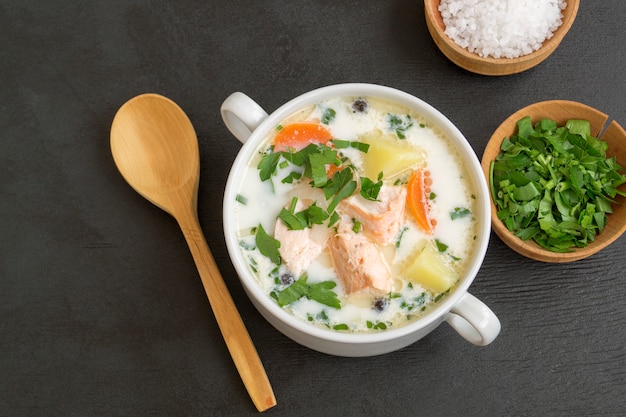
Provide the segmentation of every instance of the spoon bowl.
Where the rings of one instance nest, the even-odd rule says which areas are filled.
[[[497,76],[508,75],[523,72],[541,63],[551,55],[562,41],[574,22],[579,6],[580,0],[567,0],[567,5],[563,12],[562,23],[550,39],[543,42],[542,47],[530,54],[516,58],[504,58],[482,57],[460,46],[444,33],[446,28],[439,10],[440,0],[424,0],[425,17],[428,29],[435,43],[445,56],[458,66],[474,73],[491,76]]]
[[[128,101],[118,110],[111,127],[110,142],[113,159],[123,177],[136,191],[154,204],[171,214],[179,224],[191,251],[215,317],[233,360],[245,386],[258,410],[263,411],[275,405],[276,401],[267,376],[254,346],[219,271],[204,237],[197,216],[197,198],[200,162],[197,138],[192,124],[181,108],[168,98],[155,94],[143,94]]]
[[[581,119],[590,121],[592,135],[600,138],[608,144],[607,157],[615,156],[618,164],[626,168],[626,131],[614,120],[605,128],[609,116],[596,109],[577,102],[562,100],[552,100],[532,104],[517,111],[507,118],[495,131],[488,142],[483,155],[481,164],[483,173],[491,186],[490,171],[490,164],[498,156],[503,139],[515,133],[517,128],[517,121],[529,115],[533,124],[543,118],[553,119],[560,126],[571,119]],[[497,209],[491,197],[491,211],[492,229],[507,246],[524,256],[538,261],[554,263],[566,263],[586,258],[605,248],[621,236],[626,230],[626,198],[618,195],[613,206],[613,213],[608,216],[608,221],[603,231],[596,236],[594,241],[583,248],[574,248],[570,253],[558,253],[547,250],[530,240],[524,241],[507,229],[504,224],[497,216]],[[626,193],[626,184],[621,184],[620,190]]]
[[[181,116],[175,103],[164,97],[153,94],[145,94],[129,101],[116,114],[111,130],[111,148],[113,157],[118,169],[127,182],[139,193],[154,204],[173,215],[179,208],[179,203],[171,198],[183,192],[188,200],[195,197],[199,181],[199,151],[195,131],[189,119]]]

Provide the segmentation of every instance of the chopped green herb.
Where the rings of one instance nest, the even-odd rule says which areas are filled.
[[[340,201],[351,196],[355,191],[357,187],[357,183],[353,178],[353,173],[351,169],[344,169],[335,173],[331,181],[330,180],[323,189],[326,199],[331,201],[327,209],[329,213],[333,212]]]
[[[272,152],[264,154],[258,166],[260,178],[263,182],[271,178],[271,177],[276,171],[280,157],[281,157],[281,153],[274,153]]]
[[[498,209],[497,215],[507,228],[524,240],[532,240],[546,249],[556,252],[569,252],[574,247],[583,247],[595,239],[596,233],[601,233],[606,224],[608,214],[612,212],[611,205],[616,195],[626,195],[617,188],[626,181],[626,176],[614,157],[606,158],[607,144],[590,134],[590,122],[583,120],[570,120],[560,128],[554,120],[544,119],[533,125],[529,116],[517,121],[517,133],[503,140],[500,153],[491,164],[489,176],[492,197]]]
[[[312,224],[319,224],[320,219],[327,220],[330,216],[329,227],[340,218],[335,212],[337,205],[344,199],[349,197],[355,193],[358,187],[353,167],[347,163],[347,158],[339,157],[337,150],[332,149],[325,145],[313,143],[298,151],[273,152],[272,147],[262,157],[258,165],[261,181],[271,180],[272,176],[276,174],[278,169],[285,169],[291,163],[303,171],[293,171],[283,178],[281,182],[290,184],[303,178],[309,178],[313,187],[322,189],[326,198],[329,202],[327,209],[327,215],[322,215],[319,206],[312,207],[310,211],[305,213],[297,213],[284,209],[279,216],[290,229],[298,230],[303,227],[308,227]],[[376,201],[382,185],[382,171],[376,181],[363,177],[361,179],[360,194],[366,199]],[[366,153],[369,145],[361,142],[344,141],[333,139],[335,147],[345,147],[350,146]],[[342,169],[336,171],[331,179],[328,178],[327,165],[342,165]]]
[[[333,139],[332,142],[337,150],[338,149],[354,148],[364,153],[366,153],[369,151],[370,145],[366,143],[357,141],[350,141],[337,139]]]
[[[402,228],[395,243],[395,247],[398,248],[400,247],[403,236],[406,231],[409,230],[406,226]]]
[[[314,315],[310,313],[307,313],[307,320],[311,322],[316,321],[322,324],[324,324],[328,327],[330,327],[328,324],[329,318],[325,309],[322,310],[322,311],[317,314]]]
[[[302,230],[306,228],[306,222],[301,220],[296,214],[291,211],[286,209],[287,208],[282,208],[278,216],[279,219],[286,225],[289,230]]]
[[[341,200],[349,197],[355,192],[357,185],[356,181],[352,180],[345,184],[332,200],[328,207],[329,212],[334,210]]]
[[[411,311],[424,307],[427,301],[427,292],[422,292],[419,296],[413,297],[409,300],[404,300],[400,303],[400,307],[410,312]]]
[[[244,239],[240,239],[239,242],[240,247],[241,247],[246,250],[253,250],[257,247],[249,241]]]
[[[354,141],[350,143],[351,147],[356,149],[360,151],[360,152],[367,153],[369,150],[370,146],[371,145],[366,143],[355,141]]]
[[[285,288],[277,292],[277,298],[278,304],[282,307],[290,304],[304,297],[336,309],[342,308],[336,294],[332,289],[337,285],[334,281],[325,281],[313,284],[307,284],[307,275],[302,275],[297,281]]]
[[[327,148],[322,150],[319,152],[309,154],[310,170],[310,177],[313,181],[313,187],[320,188],[325,186],[328,181],[326,173],[326,164],[340,164],[340,162],[337,158],[337,151]]]
[[[289,211],[293,213],[294,212],[298,202],[298,198],[294,196],[290,202]]]
[[[353,225],[352,230],[354,233],[358,233],[361,231],[362,227],[362,226],[361,222],[357,221],[356,219],[352,219],[353,221]]]
[[[328,227],[332,227],[340,218],[341,216],[335,211],[333,211],[329,219]]]
[[[325,210],[318,206],[314,203],[305,210],[303,211],[305,218],[307,222],[307,226],[310,227],[314,224],[321,224],[329,218],[329,214]]]
[[[318,320],[325,321],[327,322],[329,319],[329,318],[325,309],[324,308],[317,316]]]
[[[291,184],[295,181],[300,180],[298,179],[302,178],[302,174],[296,171],[292,171],[291,173],[284,178],[283,178],[281,182],[283,183],[287,183]]]
[[[299,151],[295,151],[291,150],[284,152],[279,153],[287,160],[296,166],[305,168],[309,162],[309,155],[312,153],[317,151],[317,145],[311,144],[304,148]]]
[[[257,263],[255,259],[251,256],[249,258],[248,256],[249,265],[251,269],[254,273],[258,273]]]
[[[380,172],[377,178],[377,181],[375,182],[370,179],[366,177],[361,177],[361,188],[360,192],[361,196],[367,200],[374,201],[378,201],[378,195],[383,184],[382,180],[383,176],[383,172]]]
[[[326,179],[326,164],[333,164],[338,165],[342,162],[337,156],[337,152],[324,145],[311,144],[298,151],[274,152],[271,150],[263,155],[258,165],[261,180],[265,181],[270,179],[272,175],[276,174],[278,168],[285,169],[288,165],[285,163],[289,162],[296,166],[304,168],[303,176],[313,179],[316,187],[324,186]],[[282,156],[285,160],[280,162]]]
[[[344,330],[349,330],[349,326],[346,324],[343,323],[341,324],[334,325],[332,329],[335,330],[341,331]]]
[[[437,303],[438,302],[446,296],[450,291],[450,289],[447,290],[441,293],[434,297],[433,302]]]
[[[330,108],[326,108],[323,113],[321,120],[322,123],[327,125],[334,120],[336,116],[336,112],[334,109]]]
[[[326,211],[314,203],[305,209],[299,212],[295,213],[295,206],[298,198],[294,197],[289,208],[282,208],[278,216],[278,218],[282,220],[289,230],[302,230],[306,228],[311,228],[313,224],[321,224],[328,219],[329,215]]]
[[[261,224],[256,228],[255,241],[260,253],[269,258],[274,264],[278,265],[281,263],[281,259],[279,251],[280,246],[280,242],[272,237],[268,235]]]
[[[446,251],[448,247],[449,246],[445,244],[440,241],[441,240],[435,239],[435,241],[438,251],[441,253]]]
[[[409,128],[413,126],[413,118],[409,115],[402,115],[388,114],[387,119],[389,126],[389,131],[395,132],[399,139],[406,139],[405,133]]]
[[[350,141],[335,138],[331,140],[333,144],[336,149],[344,149],[349,148],[351,143]]]
[[[471,214],[470,210],[466,208],[456,207],[451,213],[450,211],[450,216],[451,220],[455,220],[461,218],[466,217]]]
[[[242,196],[241,194],[237,194],[236,198],[234,199],[238,202],[243,205],[246,205],[248,201],[246,197]]]

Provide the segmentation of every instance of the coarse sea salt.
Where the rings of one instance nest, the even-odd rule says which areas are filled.
[[[562,23],[563,16],[562,12],[566,7],[566,0],[441,0],[439,9],[446,27],[445,34],[460,46],[482,57],[505,58],[515,58],[527,55],[541,48],[544,41],[551,38],[554,32]]]

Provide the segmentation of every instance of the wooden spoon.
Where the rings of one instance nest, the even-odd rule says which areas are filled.
[[[551,100],[532,104],[517,111],[510,116],[495,130],[484,151],[481,164],[486,180],[490,183],[489,171],[491,162],[498,156],[503,139],[509,137],[517,131],[517,121],[529,115],[533,124],[544,118],[555,120],[560,127],[571,119],[580,119],[589,120],[591,127],[591,134],[603,140],[608,144],[607,157],[615,156],[618,164],[622,167],[626,167],[626,131],[614,120],[605,128],[609,116],[596,109],[578,102],[563,100]],[[613,206],[613,213],[608,216],[608,221],[603,231],[597,235],[593,241],[583,248],[574,248],[571,252],[565,253],[552,252],[541,247],[533,241],[523,241],[506,228],[502,221],[497,216],[497,210],[493,199],[491,199],[492,216],[492,229],[509,247],[524,256],[539,261],[553,263],[563,263],[581,260],[598,252],[617,240],[626,230],[626,198],[618,195]],[[626,192],[626,183],[619,187],[622,192]]]
[[[165,97],[155,94],[145,94],[132,98],[119,109],[112,123],[110,141],[113,158],[123,177],[138,193],[173,216],[177,220],[191,251],[215,317],[231,355],[245,386],[258,410],[263,411],[276,405],[275,397],[262,363],[224,282],[204,237],[197,217],[197,196],[199,180],[199,152],[197,138],[190,120],[177,104]]]
[[[542,47],[530,54],[516,58],[502,58],[482,57],[458,45],[444,33],[446,28],[439,10],[440,0],[424,0],[425,16],[428,29],[435,43],[445,56],[460,67],[475,73],[490,76],[497,76],[508,75],[523,72],[539,64],[555,51],[573,24],[579,7],[580,0],[567,0],[566,8],[562,11],[563,15],[561,26],[554,32],[552,37],[544,42]]]

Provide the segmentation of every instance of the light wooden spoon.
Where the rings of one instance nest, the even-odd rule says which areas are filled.
[[[231,355],[245,386],[258,410],[264,411],[276,405],[275,397],[262,363],[224,282],[204,237],[197,217],[197,198],[200,160],[197,138],[191,122],[179,106],[168,98],[155,94],[143,94],[131,99],[120,108],[114,118],[111,129],[110,143],[114,161],[125,180],[141,195],[170,214],[177,220],[191,251],[215,317]]]

